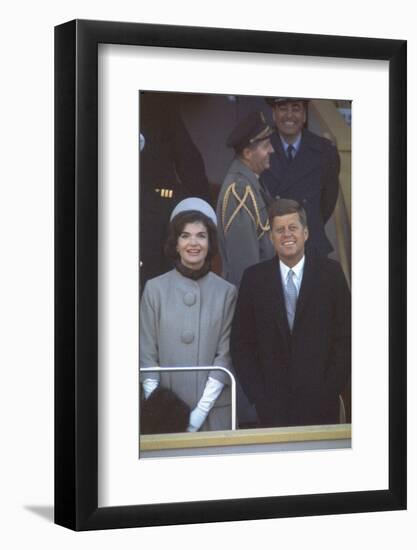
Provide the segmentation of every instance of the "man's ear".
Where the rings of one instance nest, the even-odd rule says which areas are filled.
[[[305,239],[308,240],[309,236],[309,232],[308,227],[305,227],[304,229],[305,235]]]
[[[252,154],[252,149],[248,147],[245,147],[242,151],[242,156],[244,160],[249,161],[250,161]]]

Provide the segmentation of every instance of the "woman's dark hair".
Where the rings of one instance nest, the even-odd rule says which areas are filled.
[[[208,234],[208,249],[207,260],[209,261],[218,253],[217,236],[217,230],[215,225],[211,219],[199,211],[190,210],[177,214],[170,223],[168,230],[168,236],[164,248],[165,255],[170,259],[174,261],[178,259],[179,255],[176,249],[179,236],[183,231],[186,224],[190,223],[201,222],[206,227]]]

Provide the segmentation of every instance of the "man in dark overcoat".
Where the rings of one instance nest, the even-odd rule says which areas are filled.
[[[245,393],[256,408],[260,427],[277,426],[334,424],[340,422],[340,395],[350,378],[351,334],[350,295],[344,275],[337,261],[305,253],[305,244],[309,236],[305,211],[297,202],[282,198],[270,206],[271,239],[276,252],[276,257],[248,268],[242,278],[231,334],[231,351],[234,368]]]
[[[274,151],[270,158],[270,167],[261,175],[261,180],[274,198],[289,198],[297,201],[306,211],[309,223],[309,240],[306,246],[307,250],[321,256],[326,256],[333,250],[332,246],[325,233],[325,225],[330,218],[335,208],[339,190],[339,183],[340,159],[336,146],[329,140],[315,134],[304,127],[307,115],[307,100],[297,98],[279,97],[265,98],[271,109],[276,131],[271,137],[271,141]]]
[[[141,263],[140,278],[142,289],[148,280],[170,270],[172,266],[163,253],[163,249],[166,238],[170,215],[175,205],[185,198],[192,196],[211,202],[209,185],[202,156],[186,127],[181,112],[181,96],[175,93],[157,92],[141,92],[140,97],[140,256]]]

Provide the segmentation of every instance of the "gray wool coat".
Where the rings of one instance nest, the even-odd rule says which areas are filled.
[[[140,310],[140,367],[210,366],[220,366],[231,370],[231,362],[229,348],[230,333],[237,293],[235,287],[211,272],[197,281],[184,277],[175,269],[147,282],[142,296]],[[146,378],[157,378],[162,386],[171,389],[193,409],[197,404],[203,393],[208,376],[217,379],[226,385],[209,414],[201,430],[216,430],[231,429],[230,378],[222,371],[209,371],[150,373],[146,373]]]

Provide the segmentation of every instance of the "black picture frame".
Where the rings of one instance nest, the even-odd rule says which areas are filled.
[[[55,27],[55,510],[55,523],[76,530],[86,530],[287,517],[406,509],[406,504],[406,135],[406,41],[396,40],[209,28],[203,28],[95,21],[75,20]],[[113,507],[98,507],[98,314],[98,48],[99,44],[141,45],[177,48],[381,60],[389,61],[389,444],[389,489],[383,490],[238,499]]]

